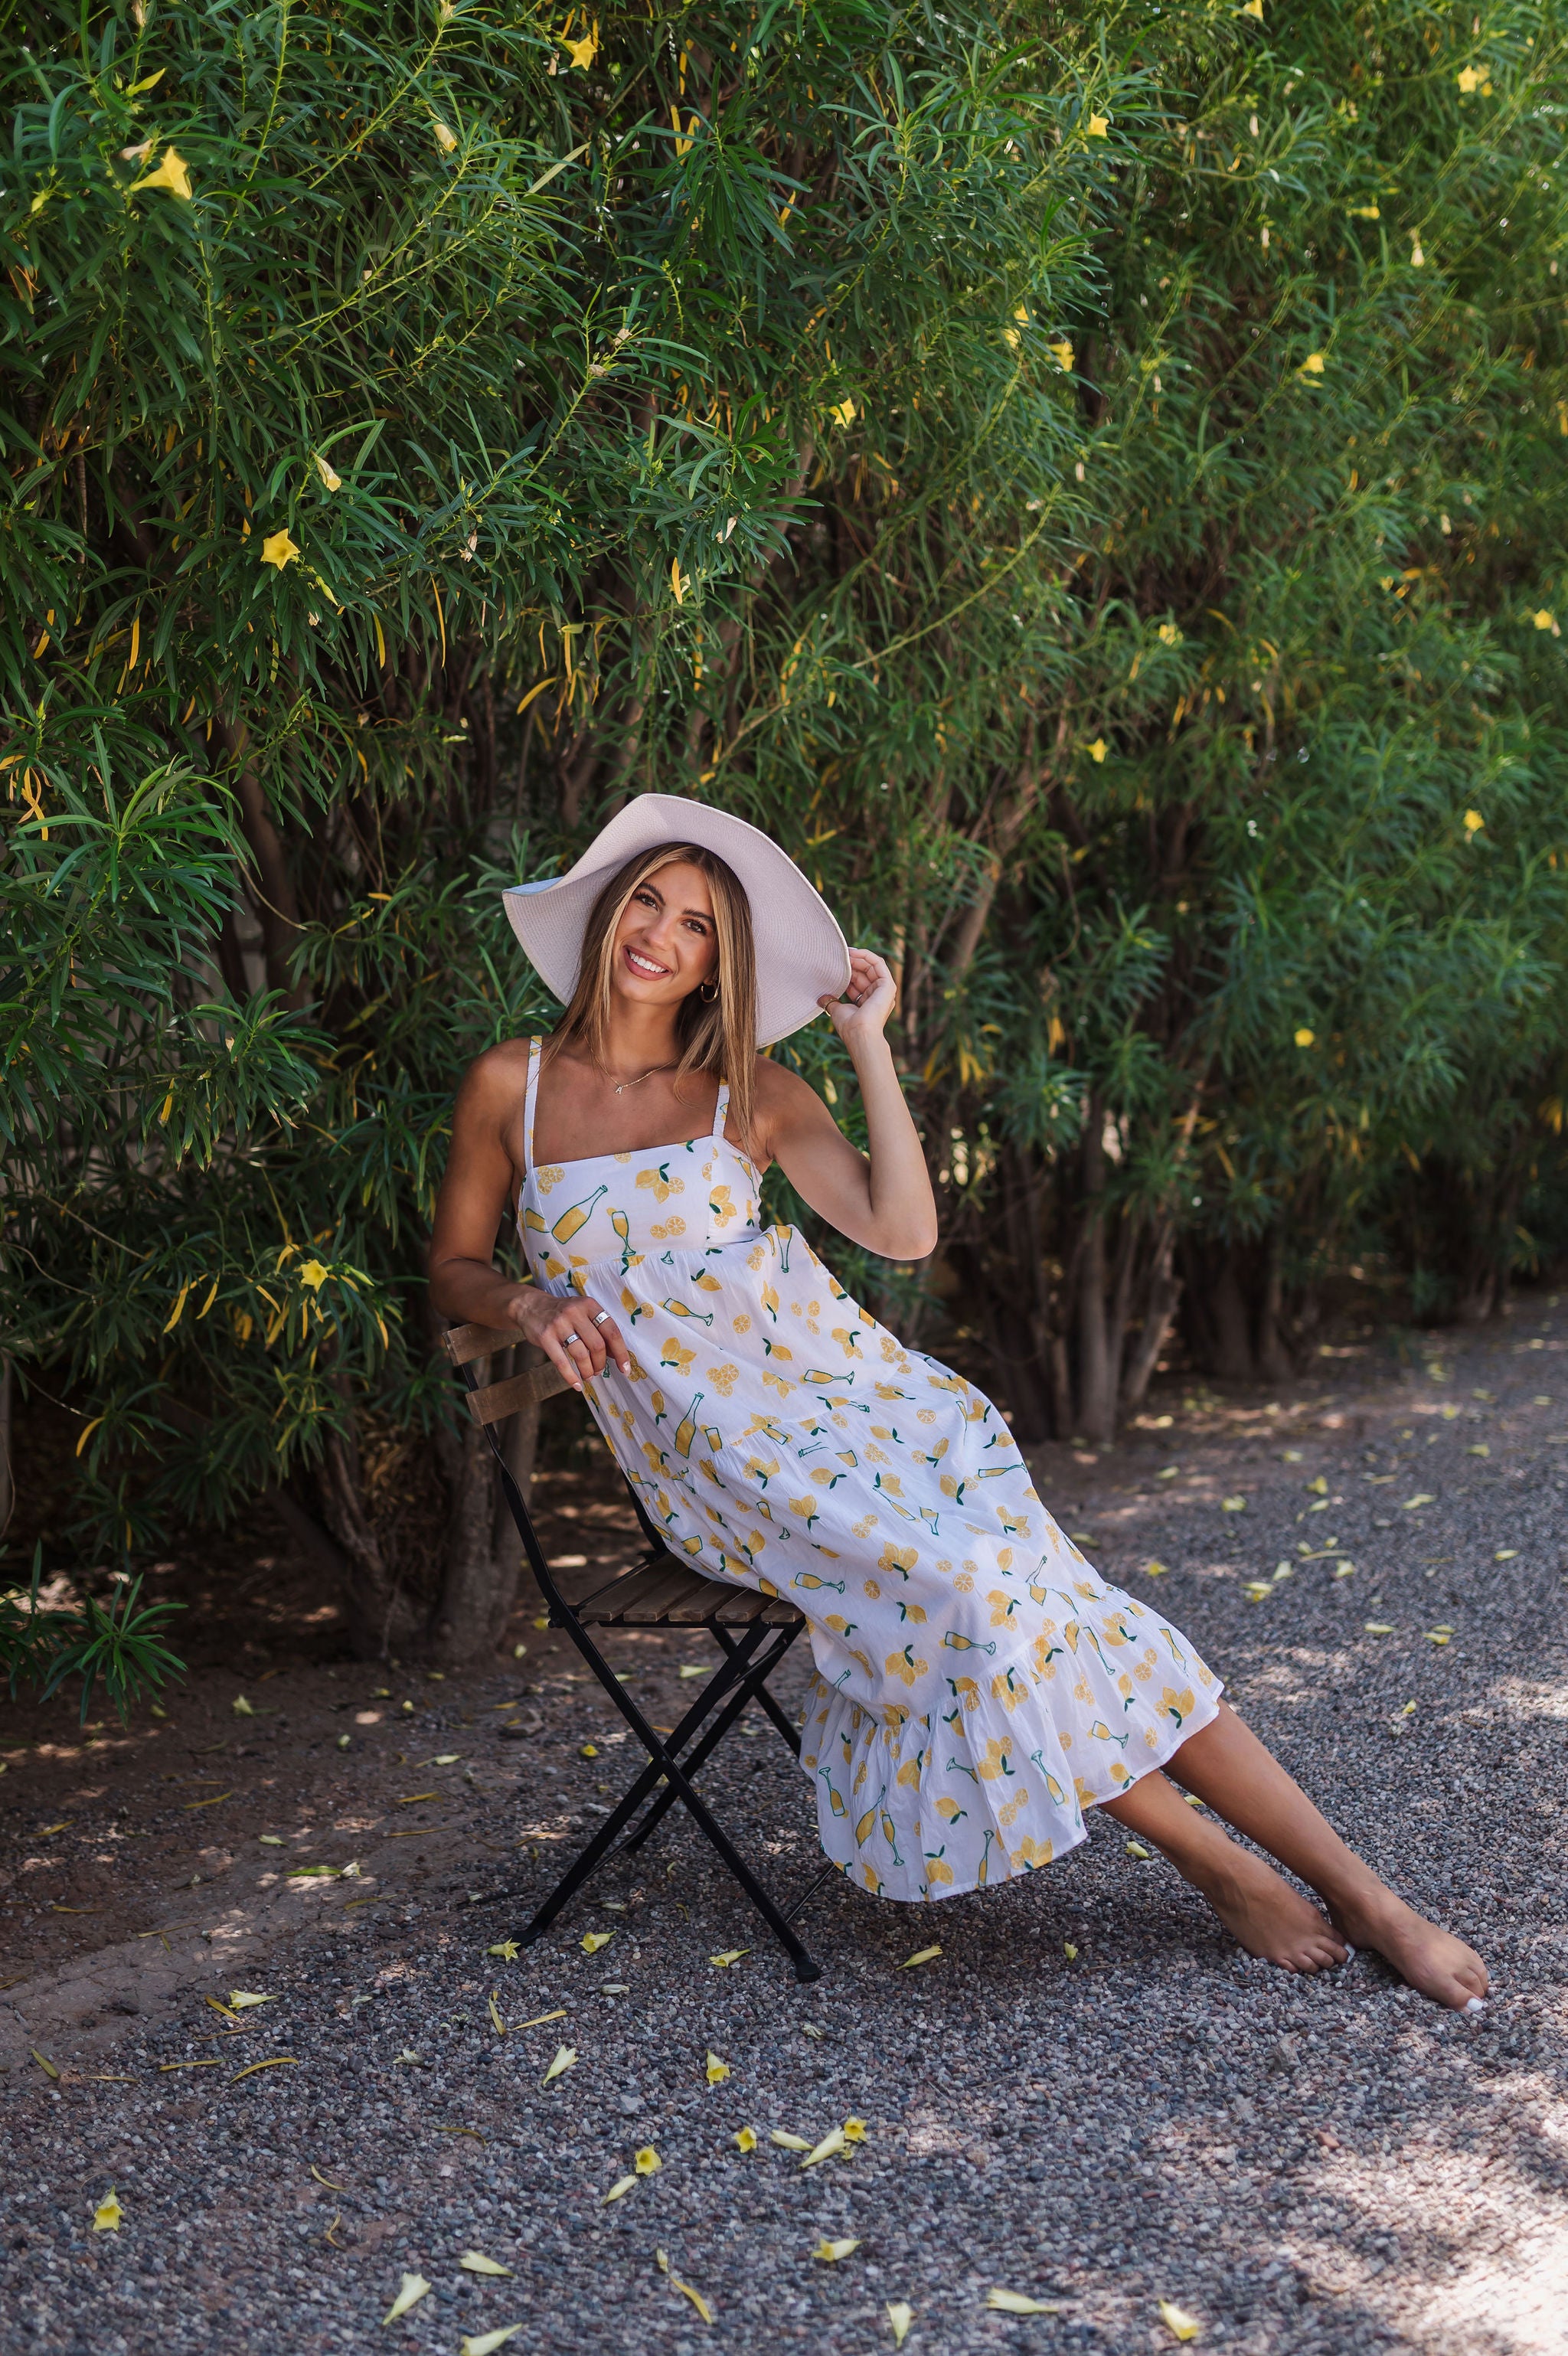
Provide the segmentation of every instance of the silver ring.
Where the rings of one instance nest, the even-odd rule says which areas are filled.
[[[585,1346],[582,1338],[574,1333],[571,1333],[565,1339],[565,1346]]]
[[[610,1312],[602,1310],[595,1315],[592,1321],[596,1327],[610,1322]]]

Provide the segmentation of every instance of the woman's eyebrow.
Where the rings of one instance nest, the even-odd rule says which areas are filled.
[[[696,918],[705,922],[709,922],[713,921],[711,911],[694,908],[688,908],[682,912],[686,917]]]

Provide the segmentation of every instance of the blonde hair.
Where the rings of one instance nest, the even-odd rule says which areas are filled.
[[[708,848],[688,842],[651,847],[627,862],[603,887],[593,905],[585,927],[578,980],[564,1017],[545,1051],[548,1055],[574,1042],[603,1069],[608,1040],[615,939],[619,920],[637,888],[667,865],[680,862],[697,867],[708,883],[712,902],[717,948],[717,998],[708,1001],[696,988],[681,1001],[677,1017],[681,1053],[673,1082],[677,1091],[689,1072],[713,1073],[731,1086],[730,1106],[743,1146],[750,1150],[754,1104],[753,1082],[757,1024],[755,953],[750,905],[745,890],[729,865]]]

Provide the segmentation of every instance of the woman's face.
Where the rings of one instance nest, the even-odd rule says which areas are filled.
[[[706,878],[695,865],[681,861],[662,866],[636,886],[616,926],[612,985],[618,995],[645,1005],[673,1004],[686,998],[701,984],[718,978],[718,945],[711,897]]]

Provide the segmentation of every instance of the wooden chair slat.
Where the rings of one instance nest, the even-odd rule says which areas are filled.
[[[707,1594],[711,1583],[691,1569],[672,1569],[667,1580],[629,1604],[618,1614],[620,1624],[631,1626],[654,1626],[669,1623],[671,1610],[677,1605]],[[700,1611],[697,1616],[699,1624],[705,1614]]]
[[[480,1428],[503,1419],[531,1402],[540,1402],[571,1387],[566,1379],[549,1360],[543,1360],[535,1368],[465,1392],[466,1402],[471,1418]]]
[[[742,1626],[762,1616],[770,1600],[760,1592],[743,1589],[731,1591],[710,1616],[725,1626]]]
[[[782,1597],[769,1601],[763,1616],[765,1625],[780,1627],[794,1625],[802,1626],[805,1624],[804,1612]]]
[[[504,1348],[521,1347],[534,1355],[533,1345],[526,1344],[517,1329],[502,1330],[474,1323],[448,1329],[442,1336],[443,1345],[451,1363],[460,1367],[479,1356],[492,1355]]]
[[[642,1562],[579,1595],[567,1599],[577,1618],[598,1624],[611,1624],[619,1619],[626,1604],[652,1594],[667,1583],[671,1567],[667,1558],[658,1558],[653,1563]]]

